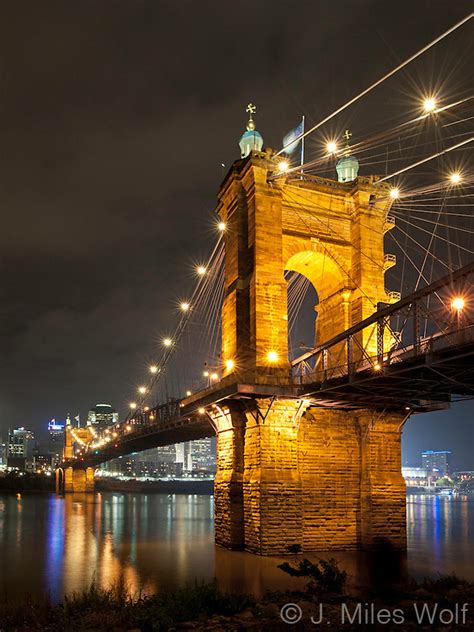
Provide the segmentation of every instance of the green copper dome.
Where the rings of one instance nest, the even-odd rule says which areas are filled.
[[[263,144],[263,138],[260,133],[256,130],[247,130],[241,137],[239,144],[241,151],[241,158],[244,158],[249,155],[251,151],[261,151]]]
[[[349,182],[355,180],[357,177],[359,169],[359,161],[355,157],[350,155],[346,155],[341,158],[337,163],[336,168],[339,182]]]

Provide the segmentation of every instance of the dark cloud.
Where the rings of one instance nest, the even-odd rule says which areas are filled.
[[[279,146],[282,135],[304,114],[314,122],[471,10],[469,2],[446,3],[440,0],[388,3],[377,0],[240,2],[153,0],[84,0],[74,3],[32,0],[9,3],[0,25],[0,202],[3,226],[0,232],[1,316],[0,428],[22,424],[37,428],[50,417],[87,410],[90,404],[103,398],[122,408],[158,333],[171,327],[173,300],[190,282],[189,265],[210,250],[210,224],[222,168],[238,156],[237,143],[245,122],[243,108],[250,99],[258,103],[258,123],[268,145]],[[423,74],[423,63],[337,121],[340,127],[351,124],[360,135],[395,119],[398,107],[413,107],[413,84],[434,81],[433,59],[440,59],[447,75],[456,69],[457,55],[448,55],[450,44],[440,48]],[[308,140],[309,153],[317,141]]]

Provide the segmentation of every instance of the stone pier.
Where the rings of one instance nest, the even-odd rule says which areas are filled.
[[[311,408],[303,401],[259,399],[254,410],[234,411],[226,416],[227,423],[218,425],[218,469],[215,488],[215,520],[216,542],[229,548],[240,548],[263,555],[285,554],[291,544],[299,544],[303,551],[365,549],[372,549],[385,545],[402,551],[406,546],[405,485],[401,472],[401,430],[405,415],[362,410],[354,411]]]
[[[58,489],[62,484],[62,490],[64,493],[75,492],[94,492],[94,468],[90,467],[81,469],[79,468],[68,467],[64,469],[61,479],[58,475],[59,469],[57,472],[57,491],[61,491]],[[59,482],[62,478],[62,482],[60,485]]]

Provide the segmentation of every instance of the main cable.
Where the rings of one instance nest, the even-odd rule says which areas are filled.
[[[367,94],[387,79],[395,74],[400,70],[431,48],[468,21],[474,16],[474,11],[432,41],[382,77],[360,93],[347,102],[342,106],[311,128],[297,137],[294,141],[296,143],[303,139],[338,114]],[[284,152],[284,147],[276,153],[277,156]]]

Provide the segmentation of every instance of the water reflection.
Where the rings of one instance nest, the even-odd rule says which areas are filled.
[[[164,587],[173,588],[195,579],[209,580],[216,576],[221,585],[229,590],[248,591],[260,595],[265,591],[297,587],[299,581],[289,578],[276,568],[280,558],[259,557],[240,552],[229,552],[213,545],[213,498],[206,496],[103,493],[94,495],[67,495],[64,499],[53,496],[0,496],[0,591],[11,595],[49,593],[55,602],[64,594],[85,589],[93,582],[104,588],[122,582],[132,593],[150,593]],[[455,571],[459,575],[474,579],[474,552],[472,547],[474,503],[467,498],[459,499],[431,496],[411,496],[407,505],[408,541],[408,570],[411,575],[421,576]],[[320,554],[324,557],[335,556],[348,572],[352,586],[366,585],[380,565],[380,558],[352,552]]]
[[[408,550],[408,569],[411,574],[419,577],[441,573],[455,573],[474,581],[474,548],[472,544],[474,533],[473,521],[474,517],[474,497],[448,497],[433,495],[408,496],[407,503]]]

